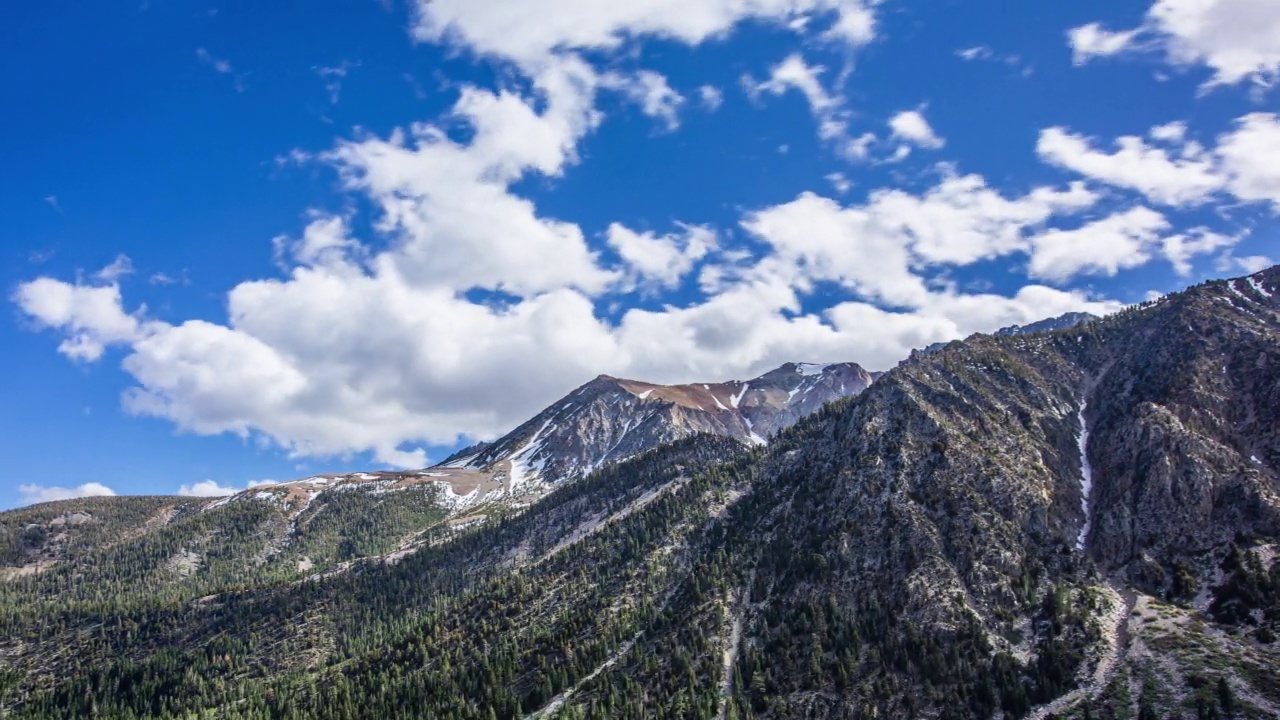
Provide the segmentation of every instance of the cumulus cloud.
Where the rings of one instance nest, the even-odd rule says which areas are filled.
[[[1032,252],[1029,269],[1031,276],[1062,283],[1080,273],[1114,276],[1120,270],[1144,265],[1151,257],[1152,250],[1160,241],[1161,233],[1169,227],[1168,221],[1160,214],[1144,207],[1136,207],[1087,224],[1074,230],[1049,230],[1032,239]]]
[[[106,283],[115,283],[121,278],[130,275],[135,271],[131,259],[126,255],[120,254],[109,264],[97,272],[94,276],[100,281]]]
[[[1073,64],[1081,65],[1096,57],[1103,57],[1115,55],[1130,48],[1138,34],[1137,30],[1125,31],[1108,31],[1098,23],[1092,23],[1069,30],[1068,41],[1073,53]]]
[[[343,142],[323,158],[338,167],[348,188],[368,195],[383,212],[377,229],[400,239],[395,255],[396,271],[407,281],[423,287],[458,290],[477,288],[520,294],[541,292],[570,285],[595,294],[615,279],[598,267],[578,226],[539,215],[533,203],[510,192],[510,185],[529,172],[557,177],[576,157],[576,143],[600,121],[593,103],[599,80],[592,68],[576,58],[565,58],[547,67],[535,78],[536,98],[525,98],[512,91],[491,92],[466,86],[454,108],[454,116],[471,125],[475,133],[468,144],[455,143],[439,126],[422,124],[386,137]],[[536,99],[546,102],[540,113],[535,107]],[[371,262],[387,264],[387,256]]]
[[[766,269],[804,288],[813,281],[833,281],[874,300],[901,306],[917,306],[927,294],[923,280],[910,272],[908,249],[893,228],[882,228],[874,214],[858,209],[843,209],[834,201],[806,192],[794,201],[755,213],[742,223],[745,229],[767,241],[777,254]]]
[[[827,174],[824,178],[831,183],[833,188],[837,193],[842,195],[848,192],[853,186],[853,182],[843,173],[838,171]]]
[[[1242,236],[1229,236],[1213,232],[1205,228],[1197,228],[1188,232],[1167,237],[1162,240],[1162,255],[1173,265],[1175,272],[1181,276],[1189,276],[1192,271],[1191,259],[1197,255],[1206,254],[1235,245],[1241,240]]]
[[[630,76],[611,72],[602,78],[602,83],[606,86],[620,91],[640,107],[645,114],[661,121],[667,131],[673,131],[679,127],[679,109],[686,102],[686,98],[671,88],[666,77],[653,71],[642,70]]]
[[[640,233],[630,229],[619,223],[612,223],[607,230],[607,242],[616,251],[633,274],[642,281],[652,281],[669,288],[676,285],[693,270],[694,265],[717,246],[716,233],[708,227],[683,225],[680,232],[659,236],[651,232]]]
[[[911,110],[897,113],[890,119],[889,124],[893,137],[916,146],[928,149],[939,149],[945,145],[945,141],[937,135],[920,111]]]
[[[1124,31],[1108,31],[1095,22],[1069,31],[1069,39],[1077,65],[1096,57],[1114,55],[1127,51],[1155,47],[1162,50],[1168,62],[1176,66],[1205,65],[1214,72],[1206,87],[1236,84],[1249,79],[1268,85],[1280,75],[1280,4],[1255,0],[1156,0],[1149,9],[1143,22],[1138,28]]]
[[[1036,150],[1045,161],[1111,185],[1132,189],[1142,193],[1153,202],[1168,205],[1198,204],[1205,201],[1222,187],[1225,182],[1218,172],[1214,158],[1196,145],[1186,145],[1179,151],[1150,145],[1138,136],[1122,136],[1115,141],[1115,150],[1111,152],[1095,149],[1090,139],[1058,126],[1041,131]],[[1153,137],[1159,133],[1169,139],[1170,129],[1165,127],[1153,130]]]
[[[1274,265],[1275,261],[1268,257],[1258,255],[1238,257],[1227,251],[1219,256],[1215,262],[1215,269],[1221,272],[1237,272],[1242,271],[1249,274],[1257,273]]]
[[[722,91],[715,87],[710,85],[703,85],[698,88],[698,98],[703,108],[710,112],[713,112],[719,109],[723,102],[723,95]]]
[[[754,101],[764,94],[779,96],[794,90],[804,97],[818,125],[818,134],[821,139],[833,145],[838,154],[850,160],[861,160],[867,158],[871,146],[877,139],[873,133],[865,133],[857,137],[851,135],[849,129],[849,112],[844,106],[845,101],[842,97],[827,90],[820,81],[827,68],[820,65],[811,65],[798,53],[793,53],[771,68],[768,78],[758,81],[749,75],[744,75],[741,80],[743,88]]]
[[[527,67],[535,67],[557,52],[568,50],[617,50],[627,39],[645,36],[672,40],[694,45],[725,33],[744,20],[769,21],[802,29],[815,24],[824,25],[823,37],[854,47],[864,45],[875,38],[874,3],[857,0],[640,0],[632,2],[564,2],[560,0],[492,0],[480,4],[471,0],[415,0],[416,18],[414,33],[419,40],[452,42],[472,48],[475,52],[507,58]]]
[[[44,326],[62,330],[66,337],[58,348],[61,353],[75,360],[94,361],[100,358],[107,345],[128,342],[139,336],[140,324],[136,317],[123,312],[119,285],[92,286],[66,283],[48,278],[39,278],[19,286],[12,299],[32,318]]]
[[[874,193],[866,210],[876,216],[878,224],[900,234],[899,242],[910,246],[920,262],[930,264],[964,265],[1027,250],[1026,233],[1039,227],[1053,217],[1071,215],[1094,205],[1099,197],[1079,182],[1065,188],[1039,187],[1020,197],[1009,198],[991,188],[982,176],[948,174],[935,186],[919,195],[900,190],[881,190]]]
[[[841,102],[838,98],[829,94],[822,85],[819,79],[826,69],[819,65],[811,65],[798,53],[793,53],[776,65],[771,68],[769,77],[763,81],[757,82],[749,76],[744,77],[743,82],[744,87],[753,98],[762,93],[781,95],[791,90],[796,90],[805,98],[815,115],[821,116],[834,110]]]
[[[56,486],[44,486],[33,484],[23,484],[18,487],[21,504],[25,505],[86,497],[111,496],[117,495],[112,489],[100,483],[90,482],[71,488]]]
[[[1219,136],[1216,146],[1207,148],[1188,138],[1185,124],[1177,122],[1151,128],[1148,134],[1153,143],[1136,136],[1123,136],[1116,140],[1112,151],[1096,148],[1094,140],[1058,127],[1042,130],[1036,150],[1045,161],[1107,184],[1140,192],[1153,202],[1178,207],[1202,204],[1221,192],[1226,192],[1245,202],[1268,202],[1280,211],[1280,116],[1268,113],[1253,113],[1236,120],[1235,127]]]
[[[221,497],[231,495],[239,491],[238,489],[219,485],[215,480],[205,480],[189,485],[185,484],[181,485],[178,491],[178,496],[189,497]]]
[[[1217,152],[1228,188],[1238,198],[1247,201],[1270,202],[1275,212],[1280,212],[1280,116],[1268,113],[1252,113],[1239,119],[1234,130],[1223,135],[1219,140]]]

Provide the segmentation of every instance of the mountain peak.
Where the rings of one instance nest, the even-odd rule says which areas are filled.
[[[863,392],[875,378],[855,363],[822,364],[790,362],[751,380],[666,385],[600,374],[497,441],[470,454],[455,454],[448,464],[454,469],[474,469],[518,479],[547,483],[579,477],[603,465],[610,464],[671,441],[701,433],[723,436],[756,445],[831,401]]]

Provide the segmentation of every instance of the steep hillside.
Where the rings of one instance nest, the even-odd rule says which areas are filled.
[[[755,471],[762,480],[735,511],[722,547],[710,548],[693,577],[719,579],[671,617],[668,631],[598,678],[578,709],[593,717],[590,702],[621,697],[611,710],[627,717],[624,687],[663,682],[673,669],[649,662],[700,642],[697,693],[721,695],[737,717],[1089,717],[1132,718],[1277,717],[1280,692],[1276,623],[1280,618],[1280,512],[1276,468],[1280,334],[1280,272],[1274,269],[1245,280],[1211,283],[1090,325],[1042,335],[977,337],[905,363],[856,399],[780,437]]]

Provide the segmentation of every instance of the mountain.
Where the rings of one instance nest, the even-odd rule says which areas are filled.
[[[760,446],[703,433],[666,443],[561,484],[523,509],[498,505],[493,520],[454,531],[429,530],[414,553],[356,561],[343,571],[308,578],[254,554],[256,529],[281,517],[278,502],[250,497],[207,508],[167,507],[174,499],[97,498],[0,513],[2,558],[64,532],[61,548],[38,551],[49,566],[0,582],[0,706],[13,717],[487,718],[1011,718],[1276,718],[1280,707],[1280,267],[1244,278],[1209,282],[1086,324],[1049,332],[971,338],[905,361],[855,396],[829,403]],[[323,535],[341,539],[378,525],[410,491],[370,493],[391,505],[362,505]]]
[[[1047,319],[1021,326],[1017,325],[1010,326],[999,329],[993,334],[1000,336],[1021,335],[1070,329],[1097,320],[1098,317],[1089,313],[1077,312],[1070,312],[1054,318]]]
[[[516,488],[530,482],[552,483],[575,478],[657,446],[700,433],[729,437],[757,445],[829,402],[860,393],[872,384],[875,376],[853,363],[823,365],[789,363],[752,380],[666,386],[602,375],[579,388],[500,439],[437,465],[437,471],[473,470],[505,475]]]
[[[1070,312],[1057,317],[1042,320],[1024,325],[1015,325],[1007,326],[996,331],[993,335],[1002,336],[1022,335],[1067,330],[1097,320],[1098,317],[1089,313],[1077,312]],[[914,350],[912,355],[933,353],[947,346],[948,342],[938,342],[921,349]]]
[[[185,568],[210,556],[253,557],[253,567],[236,580],[268,580],[285,575],[315,577],[346,569],[366,557],[395,561],[465,529],[526,507],[559,484],[675,440],[705,433],[756,445],[832,400],[860,393],[875,377],[853,363],[825,365],[790,363],[750,381],[666,386],[602,376],[582,386],[499,440],[463,449],[435,467],[419,470],[327,474],[256,487],[218,500],[116,498],[75,501],[19,511],[0,525],[0,542],[13,537],[10,554],[0,557],[0,578],[39,574],[92,548],[140,534],[139,528],[163,527],[181,539],[172,563]],[[231,521],[237,533],[216,532],[215,528]]]

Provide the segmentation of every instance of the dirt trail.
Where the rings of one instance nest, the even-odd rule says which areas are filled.
[[[1114,676],[1117,666],[1126,653],[1130,640],[1128,619],[1137,601],[1136,595],[1126,588],[1121,588],[1112,583],[1107,583],[1107,589],[1113,600],[1111,609],[1103,618],[1105,624],[1103,641],[1108,648],[1099,661],[1087,684],[1045,705],[1036,708],[1027,716],[1028,720],[1043,720],[1051,714],[1061,713],[1085,698],[1096,698],[1105,688]]]

